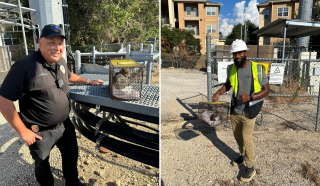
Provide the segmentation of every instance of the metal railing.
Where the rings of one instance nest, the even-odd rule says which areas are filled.
[[[78,50],[75,51],[75,73],[79,75],[83,72],[85,66],[81,65],[82,63],[82,57],[85,56],[92,56],[94,66],[96,63],[96,59],[98,56],[111,57],[123,57],[132,59],[138,62],[143,65],[146,65],[146,84],[150,84],[152,73],[153,64],[152,63],[155,58],[157,58],[158,54],[159,53],[155,53],[153,49],[153,45],[151,44],[148,45],[148,51],[144,51],[144,45],[140,43],[140,51],[131,51],[131,46],[129,43],[125,49],[122,44],[121,47],[118,52],[98,52],[95,50],[95,46],[93,46],[93,49],[91,53],[82,53]],[[109,67],[110,66],[107,66],[99,72],[103,73],[108,73]],[[87,67],[87,71],[88,70],[92,69],[92,67]],[[96,70],[95,73],[97,73]]]

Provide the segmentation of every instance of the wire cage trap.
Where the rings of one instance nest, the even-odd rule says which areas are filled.
[[[119,100],[139,100],[141,97],[142,86],[144,73],[143,66],[136,62],[136,61],[129,59],[118,59],[116,60],[111,60],[109,68],[109,85],[110,95],[112,99]]]
[[[198,114],[197,124],[200,125],[212,127],[225,123],[227,123],[229,118],[229,103],[227,102],[215,101],[217,102],[201,102],[199,103]]]

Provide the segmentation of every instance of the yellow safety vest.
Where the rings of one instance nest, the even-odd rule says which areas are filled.
[[[254,83],[254,93],[257,93],[261,91],[261,87],[260,83],[262,79],[263,66],[262,65],[255,62],[252,62],[252,72]],[[231,74],[229,70],[228,69],[229,74],[229,78],[231,83],[231,85],[235,94],[237,94],[238,89],[238,85],[237,70],[235,64],[233,64],[231,68]],[[260,68],[257,67],[260,66]],[[258,76],[260,75],[261,77]]]

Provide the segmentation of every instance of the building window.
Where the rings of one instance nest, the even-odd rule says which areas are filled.
[[[187,31],[192,31],[192,25],[187,25]]]
[[[195,35],[199,35],[198,30],[198,26],[194,26],[194,29]]]
[[[198,17],[198,12],[197,8],[193,8],[194,13],[194,17]]]
[[[278,17],[288,17],[288,12],[289,8],[287,7],[279,7],[278,10]]]
[[[215,16],[216,14],[216,7],[206,7],[206,15],[209,16]]]
[[[269,10],[267,10],[265,9],[263,13],[264,13],[264,19],[269,19]]]
[[[216,33],[216,25],[207,25],[207,33]]]
[[[191,7],[186,7],[186,15],[191,15]]]

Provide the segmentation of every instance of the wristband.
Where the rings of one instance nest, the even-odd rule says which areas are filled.
[[[87,79],[87,85],[89,85],[90,79]]]
[[[253,98],[251,94],[250,97],[250,101],[253,101]]]

